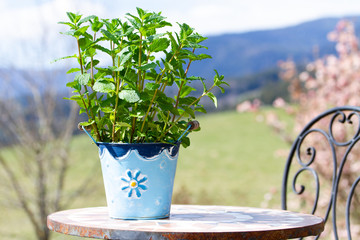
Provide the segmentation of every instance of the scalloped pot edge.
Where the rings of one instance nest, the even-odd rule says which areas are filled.
[[[107,148],[102,148],[104,149],[99,148],[99,155],[100,159],[105,157],[105,154],[109,154],[108,155],[107,157],[111,157],[119,161],[121,161],[125,160],[132,154],[136,155],[138,158],[144,161],[156,161],[157,159],[162,157],[162,155],[164,155],[170,160],[177,160],[179,154],[179,150],[177,150],[177,152],[175,156],[172,156],[172,152],[171,149],[164,149],[160,150],[160,152],[152,157],[145,157],[141,155],[137,149],[129,149],[124,155],[117,157],[112,155]]]

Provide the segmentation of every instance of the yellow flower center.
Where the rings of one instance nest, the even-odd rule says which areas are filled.
[[[130,184],[131,187],[136,187],[137,185],[138,184],[134,181],[133,180]]]

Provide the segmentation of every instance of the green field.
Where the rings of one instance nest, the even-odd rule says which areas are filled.
[[[241,113],[232,112],[209,114],[199,118],[202,130],[198,132],[191,133],[191,146],[180,151],[174,189],[173,203],[250,206],[258,207],[269,205],[265,197],[270,191],[275,193],[275,197],[269,202],[270,206],[278,208],[280,204],[279,192],[281,183],[282,172],[285,162],[285,157],[275,155],[276,151],[280,149],[288,150],[289,146],[285,143],[265,124],[264,111],[256,113]],[[90,171],[92,175],[92,184],[86,195],[78,199],[71,204],[71,208],[102,206],[106,204],[102,182],[101,172],[96,147],[86,135],[75,137],[71,156],[73,166],[70,171],[67,186],[68,191],[79,184]],[[0,232],[3,239],[35,239],[28,221],[18,209],[1,206],[0,223]],[[59,234],[53,234],[54,239],[80,239]]]

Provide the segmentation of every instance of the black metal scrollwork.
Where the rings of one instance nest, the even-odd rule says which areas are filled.
[[[293,164],[293,159],[296,157],[299,167],[292,177],[292,186],[293,192],[297,195],[302,195],[306,190],[304,185],[298,184],[299,176],[306,172],[310,172],[315,182],[315,192],[314,203],[312,209],[312,215],[316,212],[319,200],[320,187],[319,176],[315,166],[312,165],[316,161],[317,155],[317,145],[312,146],[305,148],[305,156],[302,152],[302,145],[307,138],[311,135],[318,134],[322,135],[326,140],[332,159],[332,171],[331,194],[324,217],[325,221],[327,221],[331,212],[332,227],[334,238],[338,240],[339,236],[337,227],[337,213],[336,208],[339,189],[339,184],[343,174],[344,166],[346,165],[348,156],[353,149],[355,145],[360,139],[360,107],[345,106],[331,109],[321,114],[305,126],[294,142],[287,160],[284,172],[282,190],[282,208],[287,210],[287,198],[288,180],[290,177],[290,168]],[[355,190],[360,181],[360,172],[358,177],[353,183],[347,198],[345,218],[346,222],[346,228],[348,239],[351,239],[350,218],[350,210],[353,198],[355,194]],[[351,138],[343,139],[336,139],[336,130],[333,126],[338,123],[343,124],[342,128],[347,124],[353,125],[357,117],[357,125]],[[317,125],[318,121],[328,118],[328,126],[327,131]],[[338,148],[343,148],[344,153],[340,158],[337,154]],[[315,238],[320,238],[320,235]],[[306,155],[306,161],[304,158]],[[330,167],[330,165],[325,167]]]

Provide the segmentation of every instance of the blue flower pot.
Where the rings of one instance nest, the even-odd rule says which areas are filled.
[[[171,204],[174,180],[176,169],[179,148],[179,144],[176,145],[161,143],[124,144],[120,143],[98,143],[99,152],[106,196],[109,213],[110,218],[127,219],[150,219],[165,218],[169,216]]]

